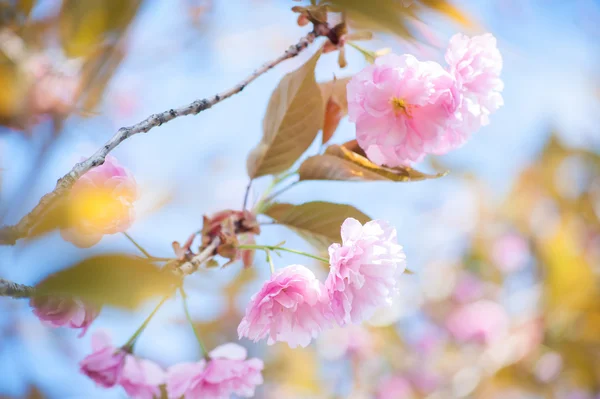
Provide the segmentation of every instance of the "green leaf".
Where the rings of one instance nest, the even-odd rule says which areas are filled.
[[[36,286],[36,292],[40,295],[66,295],[79,297],[86,301],[99,305],[109,305],[128,308],[134,308],[150,298],[156,296],[164,296],[172,292],[180,281],[178,277],[166,271],[162,271],[148,260],[120,254],[110,254],[91,257],[48,277]]]
[[[354,152],[349,147],[336,145],[332,145],[327,148],[324,154],[310,157],[303,162],[299,169],[300,180],[326,180],[349,181],[384,181],[409,182],[437,178],[445,176],[447,172],[440,173],[433,175],[424,173],[409,167],[400,167],[392,168],[382,167],[375,164],[362,155],[362,151],[358,149]],[[349,142],[348,145],[354,142]]]
[[[305,203],[300,205],[294,205],[286,203],[280,203],[274,204],[263,213],[275,220],[279,224],[285,225],[297,233],[317,249],[325,250],[330,244],[341,241],[340,228],[345,219],[351,217],[357,219],[363,224],[371,220],[371,218],[353,206],[349,205],[318,201]]]
[[[260,142],[250,153],[247,160],[247,168],[249,176],[253,178],[265,175],[280,173],[291,167],[314,140],[323,123],[323,103],[319,87],[315,80],[314,73],[315,67],[321,53],[320,49],[300,68],[284,76],[271,96],[263,123],[263,136]]]

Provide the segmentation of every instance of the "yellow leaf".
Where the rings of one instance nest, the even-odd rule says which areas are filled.
[[[412,20],[418,17],[417,13],[423,11],[432,11],[444,15],[457,22],[467,27],[471,27],[474,25],[465,14],[446,0],[423,0],[416,2],[410,7],[403,6],[401,1],[397,0],[379,0],[375,2],[371,2],[362,0],[332,0],[331,3],[337,8],[346,12],[350,19],[359,23],[361,28],[374,29],[378,29],[389,31],[407,39],[411,39],[414,37],[411,29]]]
[[[545,293],[545,303],[550,321],[559,330],[568,328],[581,313],[592,308],[598,299],[598,292],[594,272],[579,247],[574,229],[574,219],[564,216],[561,226],[556,229],[556,233],[546,239],[538,246],[545,273],[544,287]]]
[[[409,167],[388,168],[379,166],[373,163],[360,153],[353,151],[345,146],[332,145],[327,148],[324,154],[310,157],[303,162],[299,169],[300,180],[330,180],[353,181],[389,181],[404,182],[417,181],[442,177],[446,175],[447,172],[435,174],[435,175],[426,174]]]
[[[340,228],[345,219],[349,217],[355,218],[363,224],[371,220],[371,218],[351,205],[340,204],[320,201],[316,201],[297,205],[282,203],[274,204],[263,213],[275,220],[279,224],[285,225],[296,232],[317,249],[325,249],[334,242],[341,242]]]
[[[59,17],[59,30],[62,44],[66,54],[70,57],[87,57],[93,55],[98,48],[108,39],[113,40],[123,34],[135,15],[140,4],[140,0],[64,0]]]
[[[110,305],[128,308],[135,308],[149,298],[156,296],[165,296],[174,290],[180,280],[173,274],[162,271],[146,259],[142,259],[120,254],[94,256],[48,277],[36,286],[36,292],[40,295],[67,295],[79,297],[91,303],[99,305]]]
[[[314,73],[315,67],[321,53],[320,49],[300,68],[286,75],[281,81],[271,96],[263,123],[263,136],[259,144],[250,153],[247,160],[247,167],[248,173],[251,178],[283,172],[291,166],[312,143],[323,123],[323,103],[319,87],[315,80]]]

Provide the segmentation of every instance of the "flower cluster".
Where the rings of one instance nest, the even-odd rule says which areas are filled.
[[[257,358],[247,359],[247,351],[239,345],[231,343],[220,346],[211,351],[208,360],[204,359],[196,363],[183,363],[174,365],[166,371],[152,361],[138,358],[121,348],[117,348],[111,345],[109,337],[103,333],[98,333],[91,338],[93,352],[80,363],[81,371],[102,387],[109,388],[119,384],[130,397],[136,399],[152,399],[161,396],[161,385],[165,386],[169,399],[190,398],[228,399],[232,394],[241,397],[254,397],[255,388],[263,382],[262,376],[263,362]]]
[[[330,271],[324,285],[305,266],[291,265],[274,273],[257,294],[253,296],[238,329],[238,335],[256,341],[268,337],[268,345],[278,341],[287,343],[292,347],[300,346],[305,347],[322,331],[332,325],[334,321],[341,326],[365,321],[379,308],[390,304],[397,289],[397,278],[405,269],[405,257],[401,245],[397,244],[396,230],[386,222],[377,220],[362,225],[357,219],[347,218],[341,228],[342,244],[333,244],[329,247],[330,261]]]
[[[446,68],[437,63],[419,61],[414,56],[389,54],[378,58],[375,62],[353,77],[347,87],[349,121],[356,123],[356,140],[373,162],[391,167],[407,166],[420,161],[428,154],[443,154],[464,144],[475,131],[489,123],[489,115],[503,105],[501,93],[503,84],[499,77],[502,67],[502,58],[496,46],[496,39],[490,34],[470,38],[458,33],[451,38],[445,58],[448,64]]]
[[[227,399],[234,395],[241,397],[254,397],[255,388],[263,383],[261,372],[264,366],[262,360],[256,358],[248,359],[246,349],[236,344],[230,343],[218,347],[209,353],[210,360],[202,360],[196,363],[184,363],[173,366],[168,370],[166,386],[169,398],[177,399],[182,397],[187,398],[198,398]]]

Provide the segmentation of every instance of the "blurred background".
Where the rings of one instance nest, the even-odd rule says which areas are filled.
[[[396,227],[414,275],[403,275],[399,301],[365,325],[326,332],[310,348],[291,350],[284,344],[269,346],[242,341],[252,355],[266,359],[265,384],[256,395],[263,398],[377,398],[381,399],[514,398],[600,399],[600,0],[458,0],[454,3],[477,24],[469,33],[493,32],[504,58],[505,106],[462,149],[426,161],[418,167],[426,172],[451,171],[443,178],[412,183],[303,182],[281,196],[292,203],[321,200],[353,204],[371,217],[391,220]],[[89,156],[121,127],[134,124],[151,114],[215,94],[236,84],[264,62],[276,57],[306,33],[289,9],[298,3],[281,0],[10,1],[0,1],[0,223],[16,223],[80,158]],[[202,226],[202,215],[228,208],[240,209],[247,183],[246,154],[260,140],[262,120],[270,94],[284,74],[305,62],[316,46],[273,69],[236,96],[195,117],[183,117],[125,142],[112,153],[134,174],[140,188],[136,222],[128,232],[154,256],[172,257],[171,241],[183,241]],[[0,398],[125,398],[122,389],[101,390],[78,371],[78,363],[90,350],[90,334],[79,340],[75,330],[45,328],[31,312],[27,301],[0,297]],[[237,339],[236,329],[248,299],[269,273],[260,253],[255,268],[243,271],[240,263],[221,269],[201,271],[186,280],[192,314],[210,347]],[[80,249],[65,241],[56,232],[0,249],[0,277],[32,285],[46,276],[94,253],[137,251],[122,235],[106,236],[92,249]],[[137,344],[137,353],[164,366],[198,359],[199,348],[185,320],[180,301],[171,300],[159,312]],[[381,32],[363,46],[373,51],[384,47],[441,62],[450,35],[466,29],[439,14],[425,13],[414,25],[417,42]],[[156,304],[151,302],[134,312],[105,308],[91,330],[108,329],[115,342],[125,342]],[[317,68],[318,81],[352,75],[368,64],[360,52],[347,48],[347,68],[339,69],[336,52],[323,55]],[[286,246],[311,251],[305,242],[281,226],[264,226],[257,242],[271,245],[286,239]],[[341,143],[353,138],[354,126],[344,119],[332,142]],[[307,260],[287,254],[275,260],[278,267]],[[249,200],[255,202],[269,178],[256,181]]]

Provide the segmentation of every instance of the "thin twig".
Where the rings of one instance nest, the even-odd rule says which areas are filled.
[[[180,287],[180,292],[182,296],[183,307],[187,319],[191,327],[202,352],[202,356],[207,360],[209,360],[209,353],[198,331],[197,330],[189,312],[189,309],[187,299],[187,295],[183,287]]]
[[[15,298],[29,298],[34,294],[35,288],[33,287],[16,283],[0,278],[0,296],[7,296]]]
[[[191,274],[198,270],[200,266],[214,256],[217,248],[220,245],[221,241],[217,236],[206,248],[192,258],[174,267],[173,271],[183,276]]]
[[[126,232],[122,232],[123,235],[139,250],[148,258],[150,259],[154,259],[154,257],[147,252],[143,247]]]
[[[300,180],[297,180],[287,186],[286,186],[272,194],[265,199],[265,202],[268,203],[272,201],[277,197],[285,192],[290,189],[297,184],[300,183]]]
[[[243,202],[242,210],[246,210],[247,206],[248,199],[251,188],[251,187],[253,180],[254,179],[250,179],[246,188],[246,189]]]
[[[320,29],[316,29],[304,37],[296,44],[288,48],[282,55],[260,67],[245,79],[233,87],[211,97],[195,101],[182,107],[168,110],[158,114],[154,114],[134,125],[120,128],[117,133],[89,158],[75,165],[68,173],[58,180],[55,189],[42,197],[37,205],[15,225],[7,225],[0,228],[0,245],[14,245],[16,241],[27,236],[30,230],[40,218],[56,201],[60,196],[69,191],[75,182],[84,174],[91,169],[103,164],[107,155],[122,142],[134,135],[147,132],[152,129],[179,117],[187,115],[195,115],[240,92],[249,84],[257,78],[280,63],[296,56],[313,42],[317,36],[323,35]]]

